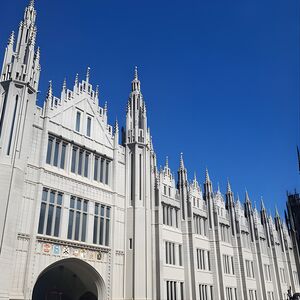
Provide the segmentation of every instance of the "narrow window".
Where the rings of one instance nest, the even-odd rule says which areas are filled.
[[[132,250],[133,248],[132,238],[130,238],[129,241],[129,249]]]
[[[86,153],[85,156],[84,172],[84,176],[87,177],[88,177],[89,167],[89,159],[90,153]]]
[[[87,117],[87,126],[86,131],[87,129],[86,134],[89,138],[91,135],[91,117]]]
[[[49,136],[48,141],[47,155],[46,160],[47,164],[51,164],[51,156],[53,143],[53,139],[54,138],[50,137]]]
[[[80,125],[81,117],[81,113],[78,111],[77,110],[76,117],[76,128],[75,126],[76,131],[78,131],[79,133],[80,129]]]
[[[66,151],[67,144],[63,143],[62,146],[61,155],[60,168],[63,169],[64,169],[65,165],[65,161]]]
[[[110,164],[108,160],[106,160],[106,169],[105,180],[105,184],[108,185],[109,181],[109,168]]]
[[[7,99],[7,92],[5,95],[3,104],[2,109],[0,123],[0,139],[1,137],[2,129],[3,127],[4,117],[6,109]]]
[[[72,159],[71,168],[71,172],[75,173],[76,167],[76,162],[77,148],[73,146],[72,151]]]
[[[98,181],[98,173],[99,159],[98,157],[95,157],[94,168],[94,180]]]
[[[15,105],[14,110],[13,117],[12,121],[10,134],[8,147],[7,154],[8,156],[10,153],[10,152],[12,140],[14,129],[14,127],[16,115],[18,103],[18,98],[19,98],[17,94],[15,101]]]
[[[104,158],[101,158],[101,162],[100,175],[100,182],[104,183],[104,174],[105,160]]]

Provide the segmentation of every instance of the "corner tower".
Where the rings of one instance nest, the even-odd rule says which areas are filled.
[[[40,73],[40,50],[35,48],[37,30],[35,25],[36,13],[33,0],[31,0],[25,10],[23,20],[20,22],[18,34],[16,38],[13,31],[10,37],[6,49],[0,77],[0,192],[1,196],[0,205],[0,260],[3,259],[9,264],[10,252],[13,248],[16,238],[18,211],[22,198],[25,169],[27,164],[28,155],[31,145],[32,128]],[[0,282],[6,281],[0,277]]]
[[[141,92],[140,82],[138,78],[137,68],[135,68],[135,72],[128,103],[126,119],[125,145],[126,149],[126,178],[128,178],[126,185],[127,212],[126,263],[126,293],[126,299],[153,299],[153,287],[152,274],[153,252],[152,247],[153,243],[152,224],[152,212],[154,189],[153,190],[154,176],[154,163],[155,157],[153,152],[150,134],[147,125],[146,105]]]

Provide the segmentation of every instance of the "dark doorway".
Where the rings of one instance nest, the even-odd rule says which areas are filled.
[[[41,274],[36,283],[33,292],[32,300],[98,300],[97,294],[97,290],[94,278],[88,276],[88,270],[83,271],[81,263],[79,261],[79,266],[76,265],[77,262],[73,260],[67,263],[63,262],[54,264],[54,265]]]

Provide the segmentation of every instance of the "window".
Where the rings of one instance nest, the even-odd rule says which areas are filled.
[[[256,290],[254,290],[250,289],[249,292],[249,300],[257,300],[257,294]]]
[[[203,236],[207,236],[207,220],[206,218],[199,215],[194,214],[193,216],[194,226],[195,233]]]
[[[91,127],[92,119],[89,115],[87,118],[86,131],[86,135],[89,137],[91,137]]]
[[[13,115],[11,126],[9,138],[9,142],[7,152],[7,156],[8,154],[9,156],[10,152],[12,141],[15,125],[16,113],[17,115],[18,102],[19,96],[17,95],[15,99],[15,103]]]
[[[234,275],[235,273],[234,267],[234,263],[233,256],[227,255],[223,255],[223,269],[225,274],[227,274]]]
[[[182,263],[182,245],[178,245],[179,257],[179,266],[180,266],[184,265]]]
[[[48,140],[47,154],[46,159],[46,163],[59,168],[63,169],[65,168],[65,164],[66,154],[67,143],[58,138],[49,135]]]
[[[71,172],[88,178],[89,176],[90,154],[91,156],[90,152],[73,145],[72,148],[72,153],[71,168]]]
[[[230,227],[227,225],[220,223],[220,229],[221,237],[221,241],[228,243],[231,243],[231,238]]]
[[[280,268],[280,273],[281,281],[282,283],[286,283],[285,271],[284,268]]]
[[[111,160],[100,156],[95,156],[94,165],[94,180],[108,185],[109,183],[110,170]]]
[[[175,255],[175,243],[166,241],[165,244],[166,264],[176,265],[174,264],[176,264]]]
[[[178,208],[170,205],[168,204],[162,203],[163,217],[163,224],[165,225],[172,226],[178,228]]]
[[[268,281],[272,281],[271,277],[270,266],[271,265],[264,264],[264,268],[265,280]]]
[[[248,232],[244,231],[242,231],[241,234],[242,245],[245,249],[246,248],[250,249],[251,247],[250,239],[249,234]]]
[[[233,287],[226,287],[226,300],[237,300],[237,289]]]
[[[167,280],[166,283],[166,300],[184,300],[184,283],[175,281]],[[178,290],[179,288],[179,292]]]
[[[274,296],[273,291],[268,291],[267,294],[267,300],[274,300]]]
[[[75,130],[78,132],[80,132],[80,128],[81,116],[81,112],[77,111],[76,116],[76,121]]]
[[[129,249],[132,250],[133,248],[133,241],[131,237],[129,240]]]
[[[68,239],[71,239],[84,242],[86,241],[87,222],[88,202],[89,201],[73,196],[71,196],[70,201],[69,217],[68,230]]]
[[[110,217],[111,209],[110,207],[102,204],[96,203],[95,202],[94,221],[93,243],[96,244],[102,245],[109,246],[110,221]],[[129,249],[132,249],[132,239],[130,239],[131,241],[131,248]]]
[[[199,299],[202,300],[213,300],[213,286],[205,284],[200,284],[199,287]]]
[[[210,252],[207,250],[201,249],[197,249],[197,253],[196,251],[197,257],[197,268],[200,270],[206,270],[210,271],[211,270],[210,259]]]
[[[246,266],[246,276],[249,278],[254,278],[254,272],[253,261],[246,260],[245,262]]]
[[[62,202],[63,194],[56,191],[44,188],[42,194],[42,200],[40,212],[39,222],[38,229],[38,233],[52,236],[59,237],[60,231],[60,225],[62,206]]]

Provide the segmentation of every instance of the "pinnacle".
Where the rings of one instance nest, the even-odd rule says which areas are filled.
[[[180,158],[180,169],[183,170],[184,168],[183,154],[181,151]]]
[[[66,90],[67,86],[66,78],[65,76],[63,83],[63,90]]]
[[[263,197],[261,197],[261,209],[264,210],[265,210],[265,205],[264,204]]]
[[[9,45],[13,45],[14,43],[15,38],[15,34],[13,30],[9,38],[8,43]]]
[[[119,131],[118,120],[116,117],[115,126],[115,133],[118,133]]]
[[[138,80],[138,68],[139,67],[135,66],[134,77],[135,80]]]
[[[208,170],[206,167],[205,176],[205,183],[209,183],[210,181],[209,172],[208,174]]]
[[[52,81],[51,79],[49,82],[49,83],[47,95],[47,99],[51,99],[53,96]]]
[[[30,7],[34,8],[35,1],[34,0],[30,0],[29,4],[29,8]]]
[[[245,200],[246,202],[250,202],[250,200],[247,189],[245,191]]]
[[[166,168],[169,168],[169,165],[168,156],[166,156],[166,163],[165,164]]]
[[[96,92],[96,97],[98,97],[99,93],[99,85],[96,85],[96,89],[95,94]]]
[[[87,68],[86,78],[86,82],[89,82],[90,76],[90,67]]]
[[[232,193],[231,187],[230,184],[229,179],[227,179],[227,193]]]
[[[77,86],[79,81],[79,75],[80,74],[76,73],[75,82],[75,86]]]

